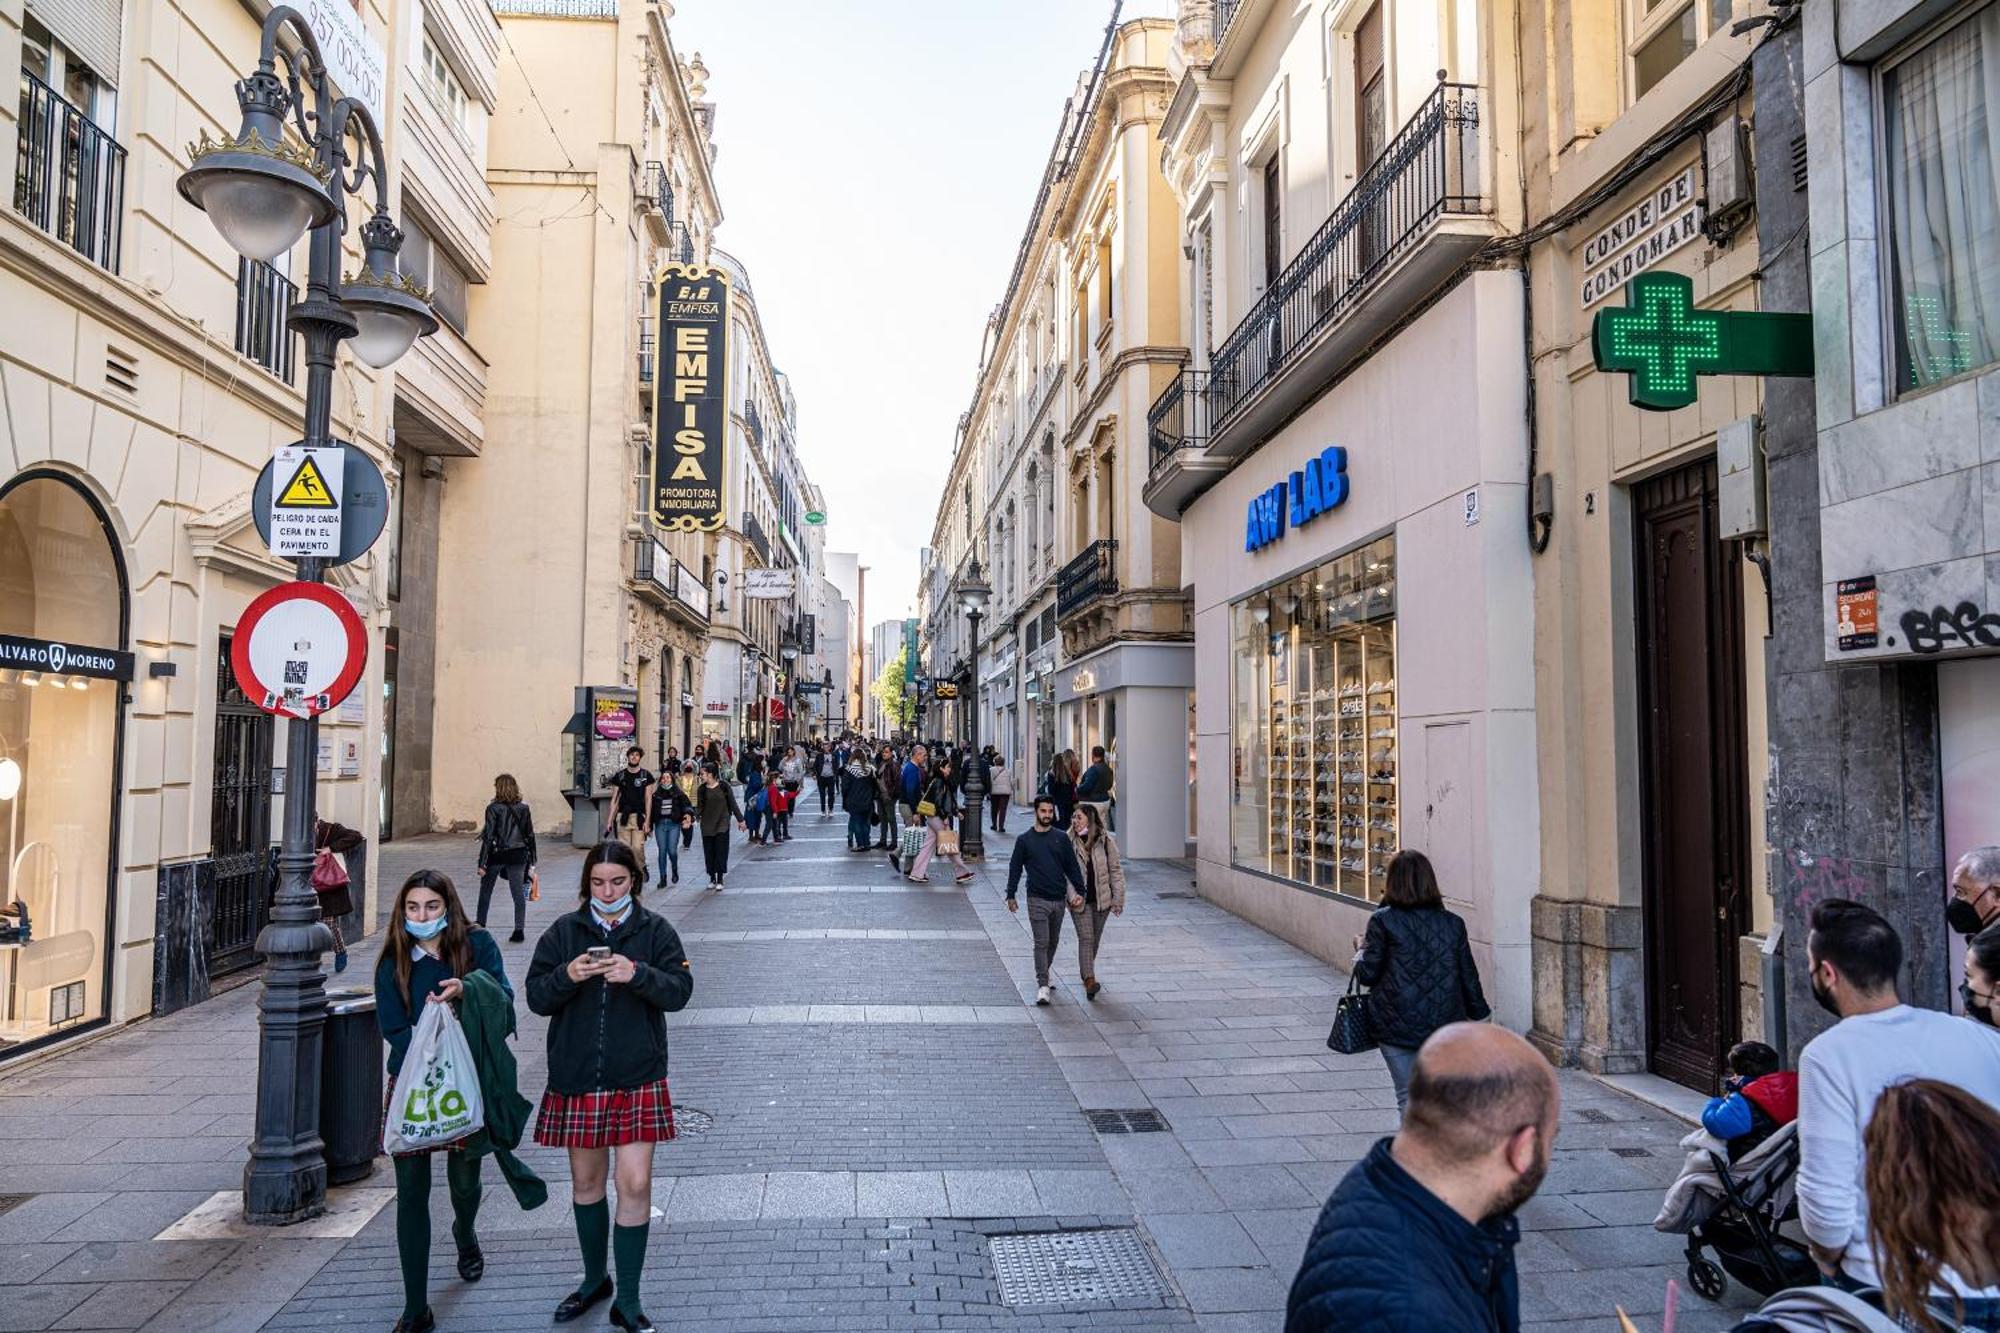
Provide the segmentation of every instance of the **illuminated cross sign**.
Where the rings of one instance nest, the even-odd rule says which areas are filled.
[[[1629,402],[1645,410],[1670,411],[1693,404],[1699,375],[1810,376],[1813,372],[1811,319],[1805,314],[1697,310],[1694,306],[1692,280],[1678,273],[1648,271],[1627,283],[1627,305],[1598,312],[1593,323],[1592,343],[1595,366],[1602,371],[1620,371],[1629,374]]]

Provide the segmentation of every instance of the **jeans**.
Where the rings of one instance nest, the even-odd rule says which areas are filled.
[[[1026,901],[1034,943],[1034,960],[1037,985],[1044,988],[1050,985],[1050,967],[1060,942],[1063,920],[1070,910],[1063,899],[1048,899],[1029,894]]]
[[[765,815],[764,807],[760,805],[753,806],[747,803],[744,806],[744,820],[749,838],[754,840],[760,837]]]
[[[702,838],[705,869],[711,881],[719,882],[727,871],[730,839],[729,829],[725,829],[718,833],[703,833]]]
[[[991,829],[995,832],[1005,832],[1005,815],[1011,799],[1010,794],[994,794],[989,797],[991,805]]]
[[[832,776],[823,775],[817,779],[820,804],[822,814],[832,813],[834,807],[835,780]]]
[[[656,845],[658,870],[657,883],[666,883],[678,880],[678,864],[683,830],[674,823],[655,824],[654,839]]]
[[[847,845],[851,848],[865,850],[870,847],[873,835],[870,814],[865,811],[848,813]]]
[[[524,933],[526,901],[526,886],[529,866],[524,862],[510,865],[488,865],[481,877],[479,888],[476,919],[481,926],[486,924],[496,879],[504,877],[508,882],[514,905],[514,933]]]
[[[1418,1052],[1417,1048],[1380,1043],[1378,1047],[1384,1059],[1392,1080],[1399,1113],[1406,1108],[1408,1087]]]
[[[895,816],[896,811],[894,801],[878,800],[877,815],[881,834],[878,846],[893,853],[897,844],[897,826]]]

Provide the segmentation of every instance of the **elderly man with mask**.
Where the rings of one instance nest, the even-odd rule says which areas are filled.
[[[1953,896],[1946,909],[1947,924],[1956,933],[1971,936],[2000,922],[2000,845],[1988,845],[1969,850],[1958,861],[1952,877]]]
[[[1512,1214],[1534,1194],[1546,1174],[1559,1117],[1559,1091],[1548,1062],[1518,1036],[1498,1026],[1460,1022],[1440,1029],[1420,1047],[1412,1072],[1402,1130],[1380,1142],[1340,1182],[1320,1215],[1291,1289],[1286,1333],[1336,1333],[1341,1330],[1448,1330],[1452,1333],[1515,1333],[1520,1328],[1518,1287],[1513,1252],[1520,1231]]]

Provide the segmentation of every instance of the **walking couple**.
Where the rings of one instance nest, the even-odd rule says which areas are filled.
[[[1037,1005],[1049,1005],[1052,992],[1050,968],[1060,941],[1064,911],[1074,919],[1077,933],[1080,973],[1087,998],[1095,1000],[1101,989],[1094,964],[1110,917],[1123,914],[1125,902],[1125,882],[1119,850],[1095,806],[1081,805],[1074,810],[1068,833],[1057,829],[1057,803],[1046,795],[1035,800],[1033,828],[1017,837],[1010,862],[1006,899],[1008,911],[1018,911],[1017,891],[1024,875],[1027,881],[1029,919],[1034,937]]]
[[[644,873],[638,855],[624,842],[604,842],[586,856],[577,909],[555,920],[537,943],[524,985],[530,1010],[548,1018],[548,1081],[532,1134],[541,1145],[567,1148],[573,1183],[573,1215],[583,1263],[582,1281],[553,1309],[554,1322],[570,1322],[610,1298],[610,1322],[629,1333],[650,1333],[655,1327],[640,1305],[641,1278],[649,1236],[655,1144],[675,1138],[664,1015],[687,1006],[694,982],[681,940],[666,919],[640,905]],[[495,1012],[483,1026],[502,1051],[513,1030],[513,993],[497,943],[470,921],[449,878],[433,870],[413,875],[398,895],[376,977],[378,1019],[387,1042],[392,1083],[409,1048],[417,1012],[427,1003],[480,1004]],[[481,1196],[480,1159],[490,1134],[500,1148],[518,1144],[521,1123],[513,1123],[506,1143],[490,1108],[485,1132],[449,1146],[396,1156],[396,1228],[405,1306],[393,1333],[429,1333],[438,1326],[428,1301],[430,1152],[445,1152],[459,1276],[476,1283],[486,1271],[475,1228]],[[528,1105],[515,1094],[517,1121],[525,1122]],[[606,1187],[616,1177],[616,1223]],[[519,1196],[510,1156],[499,1158]]]

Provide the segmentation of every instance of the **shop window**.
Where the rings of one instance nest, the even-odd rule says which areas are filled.
[[[1394,622],[1394,539],[1385,537],[1231,605],[1234,665],[1230,838],[1234,865],[1367,902],[1381,899],[1387,861],[1397,849],[1400,811]]]
[[[0,1058],[20,1046],[104,1018],[107,904],[117,785],[115,770],[120,684],[77,673],[0,668],[0,904],[25,904],[31,938],[0,937]],[[123,648],[124,587],[110,535],[92,504],[66,480],[31,474],[0,494],[0,635],[44,648],[50,643],[115,651]]]
[[[2000,77],[2000,5],[1988,5],[1912,51],[1883,73],[1884,170],[1897,391],[1917,390],[2000,359],[2000,173],[1995,170],[1990,85]]]

